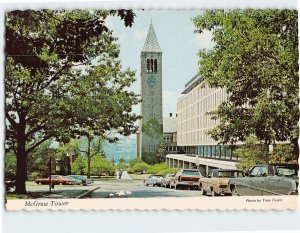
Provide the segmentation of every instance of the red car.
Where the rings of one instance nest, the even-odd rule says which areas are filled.
[[[51,183],[56,185],[60,184],[61,185],[69,185],[67,184],[71,185],[76,184],[75,180],[73,179],[67,178],[61,175],[51,175]],[[50,182],[50,181],[49,177],[45,178],[39,178],[35,179],[35,182],[38,184],[49,184]]]

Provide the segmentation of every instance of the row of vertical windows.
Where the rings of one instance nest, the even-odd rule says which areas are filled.
[[[157,67],[158,69],[157,63],[157,59],[147,59],[147,73],[157,73]]]
[[[227,97],[227,93],[225,89],[220,89],[212,88],[207,86],[202,88],[199,85],[191,91],[178,101],[177,106],[178,116],[177,120],[178,130],[178,143],[181,144],[191,145],[200,144],[215,144],[216,142],[206,133],[208,129],[212,128],[218,124],[218,120],[212,120],[210,116],[205,114],[217,108],[222,102],[226,101]]]
[[[235,152],[236,149],[233,149],[227,146],[219,145],[210,145],[206,146],[197,146],[195,149],[195,154],[200,156],[203,157],[218,158],[223,159],[234,160],[238,160],[238,156]]]

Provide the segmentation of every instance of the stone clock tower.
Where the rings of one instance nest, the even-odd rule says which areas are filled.
[[[141,96],[142,100],[141,107],[141,113],[142,119],[140,122],[140,128],[137,141],[138,156],[142,158],[146,162],[150,160],[147,157],[155,155],[159,145],[163,138],[163,124],[162,101],[162,54],[152,23],[150,25],[145,43],[141,53]]]

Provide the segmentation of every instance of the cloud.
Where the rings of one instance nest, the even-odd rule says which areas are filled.
[[[168,116],[170,114],[168,113],[173,113],[173,114],[177,112],[177,102],[181,95],[179,92],[171,91],[164,90],[163,93],[163,108],[164,116]]]
[[[146,39],[147,33],[147,29],[139,29],[141,30],[136,30],[134,33],[134,35],[138,41],[144,41]]]
[[[213,35],[211,31],[205,30],[200,34],[201,33],[195,33],[193,39],[194,43],[195,41],[198,47],[202,49],[210,49],[214,46],[214,42],[212,41],[213,37]]]

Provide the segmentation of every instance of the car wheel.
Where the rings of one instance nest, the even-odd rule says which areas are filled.
[[[211,192],[211,196],[213,197],[218,196],[216,192],[213,190]]]
[[[231,195],[234,196],[239,196],[238,191],[236,186],[233,186],[231,189]]]
[[[201,183],[200,183],[198,187],[199,187],[200,193],[202,196],[206,195],[207,193],[204,189]]]

